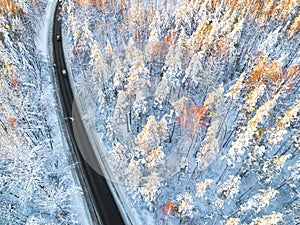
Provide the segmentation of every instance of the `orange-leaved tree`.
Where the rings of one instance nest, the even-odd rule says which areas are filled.
[[[19,13],[23,12],[22,11],[22,9],[11,0],[1,0],[0,3],[0,12],[4,14]]]
[[[259,62],[255,65],[251,74],[249,78],[249,85],[252,86],[256,86],[262,84],[260,83],[270,84],[275,87],[279,85],[282,81],[284,77],[282,71],[282,69],[280,59],[269,62],[266,57],[261,57]]]
[[[208,112],[209,110],[209,105],[207,104],[201,105],[197,105],[193,103],[189,105],[188,101],[185,101],[183,106],[180,111],[179,115],[177,119],[178,123],[181,125],[183,133],[187,133],[192,135],[195,136],[201,128],[203,128],[207,126],[207,122],[209,118]]]
[[[16,128],[18,125],[18,121],[16,117],[12,116],[8,116],[7,121],[8,126],[10,126],[12,128]]]
[[[171,202],[168,202],[165,206],[161,207],[161,210],[164,216],[168,217],[171,213],[177,210],[177,206],[176,208],[174,202],[170,201]]]

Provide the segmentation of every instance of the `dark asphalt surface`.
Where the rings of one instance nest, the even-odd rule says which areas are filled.
[[[123,225],[124,223],[123,219],[112,194],[105,178],[98,174],[103,174],[95,155],[82,121],[76,104],[74,104],[74,97],[68,77],[68,73],[66,67],[62,45],[62,40],[57,40],[58,34],[61,38],[61,23],[57,18],[59,3],[58,3],[54,17],[52,43],[53,41],[53,53],[55,68],[55,79],[58,86],[58,90],[63,110],[64,117],[68,118],[72,117],[75,120],[66,120],[65,122],[67,131],[69,135],[70,139],[73,157],[76,162],[78,162],[77,171],[78,173],[82,173],[82,176],[79,175],[79,179],[83,188],[93,220],[93,224],[116,225]],[[61,72],[66,69],[66,76]]]

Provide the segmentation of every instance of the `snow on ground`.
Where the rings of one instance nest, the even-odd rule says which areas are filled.
[[[74,87],[89,111],[85,117],[89,127],[94,128],[105,148],[101,155],[113,165],[113,177],[138,212],[131,216],[144,222],[138,224],[261,224],[268,222],[294,224],[299,223],[299,148],[299,81],[299,10],[296,1],[270,1],[268,5],[261,5],[254,1],[243,1],[250,6],[245,8],[240,1],[182,1],[181,6],[169,8],[171,1],[165,1],[167,5],[160,5],[161,9],[149,7],[154,1],[114,2],[110,4],[89,5],[87,1],[82,2],[65,0],[64,11],[65,37],[69,39],[66,50],[74,81]]]
[[[38,36],[37,34],[36,40],[36,44],[37,48],[41,51],[42,55],[46,58],[51,57],[49,54],[50,39],[51,29],[53,22],[53,16],[55,11],[55,7],[58,1],[54,0],[48,0],[44,13],[44,15],[40,18],[41,20],[37,26]]]
[[[70,151],[67,139],[66,138],[66,130],[62,127],[65,123],[60,121],[64,118],[61,113],[62,109],[59,104],[55,104],[55,108],[51,110],[52,112],[48,114],[50,123],[58,125],[54,127],[53,133],[57,135],[53,142],[61,145],[59,149],[64,151],[66,155],[66,159],[63,163],[70,166],[69,168],[70,170],[68,175],[73,179],[75,183],[79,190],[74,189],[74,192],[70,200],[70,207],[72,212],[77,220],[79,224],[92,224],[92,220],[90,216],[89,210],[87,206],[87,203],[81,189],[77,174],[76,173],[75,166],[72,166],[72,157],[69,151]],[[57,1],[53,0],[47,1],[47,6],[45,10],[44,18],[41,27],[37,41],[37,45],[40,51],[41,51],[45,58],[48,58],[49,62],[52,62],[52,53],[51,44],[53,17]],[[48,97],[54,98],[50,100],[57,103],[55,92],[52,91],[53,95]],[[55,89],[53,80],[50,78],[51,82],[51,86]],[[50,77],[54,75],[53,73],[50,73]],[[47,99],[48,101],[51,99]]]
[[[85,124],[86,130],[91,142],[93,149],[97,150],[96,154],[102,167],[106,174],[101,174],[106,178],[117,203],[125,219],[126,224],[141,224],[142,222],[139,218],[139,213],[123,190],[123,185],[116,181],[111,173],[111,169],[109,165],[110,161],[105,148],[99,138],[94,125],[95,121],[93,106],[94,102],[90,95],[85,95],[88,93],[87,89],[82,90],[78,87],[74,81],[75,77],[73,73],[73,67],[70,60],[69,49],[71,48],[71,44],[67,36],[67,31],[63,26],[62,35],[63,45],[68,72],[72,88],[74,90],[74,97],[78,108]],[[152,220],[151,215],[148,215],[150,221]]]
[[[50,50],[51,24],[55,1],[29,1],[14,1],[11,8],[7,7],[1,12],[0,27],[2,38],[0,42],[1,88],[0,100],[2,109],[0,113],[1,128],[0,151],[0,196],[1,200],[0,207],[0,224],[26,224],[30,225],[45,224],[92,224],[86,204],[75,170],[76,165],[72,159],[64,132],[63,125],[60,119],[62,114],[56,99],[56,93],[53,82],[53,73]]]

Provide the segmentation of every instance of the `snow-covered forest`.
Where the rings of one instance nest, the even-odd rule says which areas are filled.
[[[83,119],[87,126],[97,131],[99,142],[106,147],[103,157],[108,163],[113,174],[113,182],[119,185],[137,213],[135,217],[144,224],[235,225],[300,224],[300,116],[300,0],[73,0],[63,0],[63,42],[75,94],[79,95],[86,109],[90,110]],[[61,128],[62,112],[56,100],[51,59],[48,55],[48,36],[55,0],[0,0],[0,7],[0,165],[0,224],[90,224],[75,172],[75,167]]]
[[[85,121],[97,130],[100,140],[106,147],[106,157],[114,171],[114,180],[122,184],[128,197],[136,208],[145,224],[282,224],[300,224],[300,209],[299,194],[300,163],[299,159],[300,147],[300,82],[300,5],[298,0],[176,0],[75,0],[65,0],[63,7],[63,24],[66,55],[72,70],[75,90],[82,98],[95,117],[92,121],[86,116]]]
[[[44,224],[83,224],[87,221],[84,212],[81,189],[76,181],[75,167],[65,141],[62,137],[57,114],[58,110],[52,80],[53,70],[46,53],[48,28],[45,14],[51,9],[53,1],[0,0],[0,94],[0,126],[0,224],[9,224],[13,225],[24,224],[31,225]],[[53,15],[49,17],[52,21]]]

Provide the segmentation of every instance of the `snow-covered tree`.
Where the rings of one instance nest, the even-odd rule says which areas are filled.
[[[112,161],[115,174],[116,178],[115,176],[114,179],[121,180],[123,180],[123,172],[127,165],[126,155],[126,151],[124,147],[119,143],[118,142],[114,148],[113,148],[112,152],[113,156],[113,160]]]
[[[118,92],[118,96],[116,105],[114,111],[113,120],[116,128],[114,129],[118,129],[118,126],[122,124],[127,124],[127,127],[128,125],[128,114],[130,110],[130,104],[129,100],[130,98],[128,92],[122,90]],[[130,129],[130,127],[128,127],[126,128]]]
[[[280,213],[273,212],[273,213],[269,215],[265,215],[261,218],[256,218],[255,217],[254,222],[251,223],[251,225],[265,225],[263,224],[270,225],[275,225],[284,223],[284,215]]]
[[[138,190],[136,188],[141,185],[142,181],[142,175],[140,166],[138,161],[132,159],[129,163],[127,168],[125,170],[126,179],[125,181],[125,185],[127,189],[127,191],[134,193]]]
[[[196,192],[196,196],[199,197],[203,197],[205,195],[206,189],[210,186],[213,181],[212,179],[205,179],[205,181],[204,182],[200,182],[196,184],[197,189]]]
[[[235,195],[239,192],[240,184],[240,177],[236,176],[238,177],[233,176],[229,176],[229,179],[225,182],[219,186],[218,193],[221,199],[222,198],[227,198],[231,199],[235,197]]]
[[[108,67],[104,59],[102,54],[96,41],[94,41],[92,46],[91,49],[91,59],[89,64],[91,65],[92,69],[92,79],[95,84],[99,83],[101,88],[104,89],[106,88],[108,80],[110,76],[108,69]]]
[[[161,185],[161,179],[157,173],[154,172],[149,175],[149,176],[145,178],[146,181],[144,185],[140,188],[140,192],[143,197],[145,200],[149,205],[150,205],[157,201],[156,200],[157,197],[160,192],[159,190]]]
[[[140,152],[143,156],[144,155],[149,151],[150,151],[159,145],[161,138],[161,136],[159,136],[158,129],[158,125],[156,120],[154,116],[149,116],[148,119],[147,123],[143,128],[142,132],[137,136],[136,142],[137,146],[140,150]]]
[[[181,194],[183,195],[179,195],[176,197],[176,201],[178,204],[178,208],[177,210],[180,215],[181,218],[193,218],[194,214],[194,210],[193,212],[194,207],[193,198],[190,194],[190,193],[185,192],[187,193]]]
[[[272,188],[267,189],[269,190],[260,190],[260,194],[258,194],[249,199],[245,204],[241,206],[241,210],[243,211],[248,210],[254,210],[255,212],[259,212],[265,208],[270,204],[270,200],[274,198],[278,192],[278,191]]]

